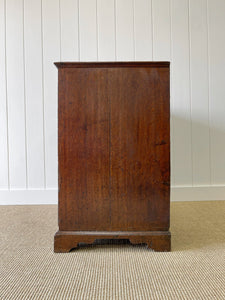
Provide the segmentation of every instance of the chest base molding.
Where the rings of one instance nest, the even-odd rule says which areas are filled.
[[[155,251],[171,251],[171,236],[170,231],[110,231],[112,232],[106,231],[57,231],[54,237],[54,252],[59,253],[69,252],[75,248],[79,248],[79,243],[89,244],[93,244],[95,240],[100,239],[128,239],[132,245],[139,244],[146,244],[147,246]]]

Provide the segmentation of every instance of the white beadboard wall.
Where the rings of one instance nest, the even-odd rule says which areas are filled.
[[[7,0],[0,0],[0,204],[34,204],[57,203],[57,70],[53,61],[143,61],[148,60],[158,61],[162,60],[171,61],[171,154],[172,200],[225,200],[225,19],[225,0],[219,0]]]

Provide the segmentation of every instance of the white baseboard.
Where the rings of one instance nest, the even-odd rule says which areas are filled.
[[[0,190],[0,205],[30,205],[53,204],[58,204],[58,189],[34,190],[20,190]],[[171,192],[171,201],[200,201],[221,200],[225,200],[225,186],[198,186],[194,187],[172,187]]]
[[[171,201],[206,201],[221,200],[225,200],[225,186],[197,186],[193,187],[172,187],[171,192]]]
[[[0,190],[0,205],[31,205],[52,204],[57,204],[58,200],[58,190],[56,189],[36,190],[24,190],[20,189],[22,190]]]

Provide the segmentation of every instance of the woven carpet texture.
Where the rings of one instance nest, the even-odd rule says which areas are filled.
[[[209,201],[205,202],[171,202],[171,218],[172,252],[160,253],[149,250],[143,245],[133,246],[126,243],[84,246],[67,254],[54,254],[53,249],[53,237],[57,229],[57,206],[53,205],[31,206],[0,206],[0,296],[0,300],[39,299],[129,299],[156,299],[160,300],[165,299],[213,299],[220,300],[225,299],[225,201]]]

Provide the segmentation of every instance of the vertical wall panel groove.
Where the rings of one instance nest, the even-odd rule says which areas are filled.
[[[0,50],[1,48],[0,55],[0,67],[1,65],[0,72],[0,133],[1,131],[0,138],[0,164],[1,168],[0,175],[0,189],[9,189],[9,168],[8,145],[8,119],[7,96],[7,85],[6,78],[7,80],[6,65],[6,26],[5,1],[1,0],[0,3]]]
[[[209,27],[209,37],[210,75],[210,109],[211,123],[210,121],[211,129],[211,149],[212,169],[211,167],[212,175],[212,185],[224,184],[225,180],[225,141],[224,137],[225,133],[225,120],[224,116],[225,108],[225,78],[224,74],[225,64],[225,37],[222,30],[225,28],[225,2],[222,0],[216,0],[214,1],[210,0],[208,3]]]
[[[114,22],[115,30],[114,28],[115,32],[115,61],[117,61],[117,24],[116,9],[116,1],[118,0],[114,0]]]
[[[164,60],[168,61],[171,57],[170,52],[170,37],[171,33],[170,30],[170,1],[168,0],[152,0],[152,4],[153,24],[153,34],[154,56],[154,60],[159,61]]]
[[[79,59],[79,34],[78,32],[79,28],[78,21],[79,23],[78,4],[78,0],[68,0],[66,1],[61,1],[60,4],[60,47],[61,51],[60,56],[60,60],[65,61],[78,61]]]
[[[174,164],[175,160],[174,141],[173,137],[174,135],[174,117],[173,119],[174,112],[174,108],[173,89],[173,59],[172,61],[173,53],[172,33],[172,1],[174,0],[170,0],[169,5],[170,25],[170,112],[171,116],[170,120],[170,125],[171,131],[170,135],[171,139],[171,185],[174,186],[175,184],[175,174],[174,169],[175,171]]]
[[[107,0],[109,1],[102,0],[98,0],[97,14],[98,18],[98,25],[97,29],[98,33],[98,57],[100,61],[113,61],[116,59],[115,46],[116,41],[115,40],[115,8],[114,4],[115,4],[114,0]]]
[[[190,27],[189,31],[190,41],[190,99],[192,139],[192,149],[193,185],[210,185],[210,165],[209,142],[209,125],[208,120],[209,116],[208,103],[209,98],[208,91],[208,69],[207,46],[207,13],[205,0],[189,0],[189,21]]]
[[[45,124],[44,122],[45,130],[45,154],[46,176],[46,188],[53,188],[57,187],[57,179],[58,175],[57,168],[57,70],[53,63],[60,60],[60,51],[59,12],[59,1],[49,0],[42,1],[43,31],[43,62],[44,70],[43,68],[44,78],[44,102]]]
[[[211,110],[210,100],[211,102],[210,93],[211,95],[210,88],[210,81],[211,83],[210,76],[210,64],[209,45],[209,15],[208,0],[206,0],[206,11],[207,33],[207,72],[208,78],[207,76],[208,88],[208,127],[209,143],[208,147],[209,155],[209,173],[210,171],[209,180],[209,184],[212,185],[212,159],[211,142],[211,120],[210,116]]]
[[[96,46],[97,58],[97,62],[99,59],[99,46],[98,31],[98,0],[96,0]]]
[[[134,58],[134,62],[136,59],[136,54],[135,39],[135,6],[134,4],[135,0],[132,0],[132,4],[133,18],[133,48],[134,56],[133,54]]]
[[[79,5],[79,1],[81,0],[77,0],[77,10],[78,18],[77,22],[78,26],[78,58],[79,62],[81,60],[80,57],[81,59],[80,50],[80,14],[79,10],[80,12]]]
[[[6,49],[7,53],[6,57],[7,73],[7,82],[8,104],[8,121],[9,143],[9,164],[10,184],[10,188],[15,189],[22,189],[26,188],[26,160],[25,137],[25,125],[24,102],[24,76],[23,71],[24,71],[23,48],[23,4],[22,0],[6,0]]]
[[[125,0],[121,1],[117,1],[116,3],[116,7],[117,35],[117,57],[119,61],[130,61],[134,59],[134,54],[133,41],[134,37],[133,32],[133,16],[132,1],[128,0]]]
[[[58,0],[59,8],[58,7],[59,15],[59,44],[60,42],[59,51],[59,58],[61,62],[62,59],[62,34],[61,30],[62,32],[61,19],[61,0]]]
[[[191,40],[190,21],[190,0],[188,0],[188,38],[189,46],[188,50],[189,56],[189,90],[190,90],[189,94],[189,98],[190,106],[189,104],[190,124],[190,143],[191,161],[191,184],[193,187],[193,170],[194,166],[193,161],[193,144],[192,137],[193,133],[192,110],[192,81],[191,74],[192,70],[191,63]]]
[[[92,0],[83,0],[79,2],[79,10],[80,16],[79,14],[80,26],[79,28],[80,32],[80,47],[81,61],[96,61],[97,59],[97,38],[96,17],[96,1]]]
[[[135,59],[143,61],[148,60],[152,61],[152,32],[151,28],[152,24],[151,19],[152,21],[151,8],[151,3],[147,0],[134,0],[134,12],[133,25],[134,29],[133,29],[135,48]]]
[[[24,87],[23,85],[24,93],[24,111],[25,135],[25,160],[26,178],[26,188],[28,188],[28,167],[27,146],[28,148],[27,143],[27,109],[26,100],[27,102],[26,95],[26,86],[25,69],[26,62],[25,59],[25,31],[24,26],[25,28],[24,19],[24,1],[26,0],[23,0],[23,10],[22,14],[23,22],[23,58],[23,77],[24,75],[23,81]]]
[[[151,25],[152,41],[152,61],[154,61],[154,24],[153,17],[154,19],[153,12],[153,0],[149,0],[151,1]]]
[[[46,188],[46,154],[45,156],[46,151],[45,138],[45,113],[44,94],[44,65],[43,40],[43,0],[41,0],[41,71],[42,83],[41,81],[42,87],[42,127],[43,146],[42,150],[43,152],[43,186],[45,190]]]
[[[7,71],[7,59],[6,42],[6,0],[4,0],[4,25],[5,29],[4,34],[4,43],[5,49],[4,53],[5,57],[5,86],[6,104],[6,112],[7,130],[7,138],[6,136],[7,142],[7,157],[8,181],[8,188],[10,191],[10,175],[9,158],[9,131],[8,110],[8,93],[7,86],[8,88]]]
[[[190,93],[189,70],[189,49],[188,26],[188,0],[172,0],[172,31],[173,55],[172,59],[173,69],[172,77],[173,82],[172,86],[173,104],[173,121],[174,125],[173,130],[174,158],[174,165],[173,163],[175,178],[175,185],[183,185],[192,186],[192,163],[191,159],[192,155],[191,150],[191,136],[190,113]]]
[[[24,0],[24,89],[25,91],[24,95],[26,118],[26,123],[27,157],[27,184],[28,188],[44,188],[44,161],[43,128],[43,99],[42,56],[42,36],[41,29],[42,31],[41,18],[41,0]]]

